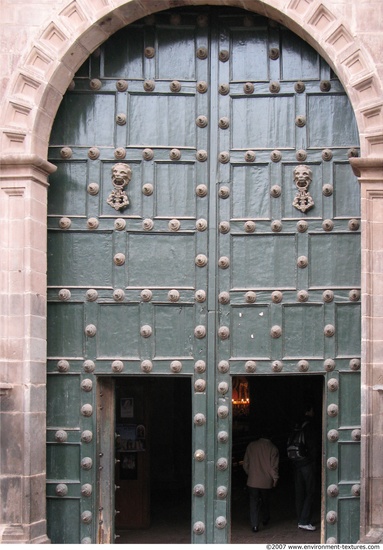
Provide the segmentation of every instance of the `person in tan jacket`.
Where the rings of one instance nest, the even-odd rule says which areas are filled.
[[[243,465],[244,470],[247,475],[247,485],[249,493],[250,517],[253,532],[258,532],[261,516],[263,521],[263,525],[267,525],[270,519],[270,510],[269,503],[270,489],[276,486],[279,476],[279,453],[278,449],[269,439],[261,437],[248,445],[245,453]]]

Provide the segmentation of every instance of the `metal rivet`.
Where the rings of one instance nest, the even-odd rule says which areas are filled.
[[[206,370],[206,365],[205,361],[201,360],[197,360],[194,366],[194,370],[198,373],[204,373]]]
[[[93,462],[91,458],[89,457],[84,457],[81,461],[81,468],[85,470],[89,470],[92,468],[93,464]]]
[[[197,57],[202,60],[206,59],[208,55],[208,51],[206,47],[202,46],[203,47],[199,47],[196,52]]]
[[[60,372],[68,372],[70,367],[69,362],[65,360],[59,360],[57,364],[57,370]]]
[[[152,334],[152,327],[148,325],[143,325],[140,330],[140,332],[141,336],[145,338],[149,338]]]
[[[283,297],[283,293],[280,291],[275,291],[271,293],[271,298],[274,303],[279,303],[282,301]]]
[[[279,50],[280,49],[276,47],[272,47],[269,51],[269,58],[273,60],[277,60],[278,59],[280,54]]]
[[[216,518],[215,524],[218,529],[223,529],[226,527],[227,521],[225,517],[224,516],[220,516]]]
[[[245,301],[248,303],[255,303],[256,301],[257,296],[255,292],[251,291],[247,291],[245,295]]]
[[[256,227],[255,221],[249,220],[244,223],[244,230],[248,233],[252,233],[255,231]]]
[[[90,392],[91,391],[93,387],[93,383],[91,379],[87,378],[82,380],[81,385],[80,385],[82,390],[86,392]]]
[[[329,358],[324,361],[324,369],[328,372],[332,372],[335,368],[335,362],[334,360]]]
[[[297,294],[297,300],[300,302],[307,302],[309,297],[309,295],[307,291],[305,290],[299,290]]]
[[[204,496],[205,492],[205,490],[204,485],[200,484],[198,484],[194,486],[193,490],[193,494],[198,497]]]
[[[67,495],[68,493],[68,486],[65,484],[61,483],[57,485],[56,484],[55,491],[56,495],[60,497],[63,497]]]
[[[353,496],[359,497],[360,495],[360,489],[361,489],[359,484],[354,484],[351,489],[351,492]]]
[[[119,373],[123,371],[124,366],[123,362],[119,360],[116,360],[112,362],[111,367],[113,372],[115,372]]]
[[[356,371],[360,369],[361,363],[360,359],[356,358],[354,358],[349,361],[349,366],[351,370]]]
[[[299,268],[303,268],[307,267],[308,263],[308,258],[305,256],[300,256],[297,261],[297,265]]]
[[[152,298],[152,291],[148,289],[143,289],[140,294],[143,301],[145,302],[149,302]]]
[[[93,289],[88,289],[86,293],[86,297],[87,301],[92,302],[96,301],[98,297],[98,293],[97,290]]]
[[[337,544],[337,540],[336,537],[330,537],[326,540],[326,544]]]
[[[357,157],[359,156],[359,152],[357,148],[350,148],[347,152],[348,159],[349,158],[353,157]]]
[[[60,443],[66,442],[68,438],[68,435],[66,431],[64,430],[57,430],[55,433],[55,440]]]
[[[332,159],[333,155],[332,151],[329,149],[324,149],[322,152],[322,159],[325,161],[330,161]]]
[[[179,92],[181,89],[181,83],[179,81],[175,80],[170,83],[169,87],[172,92]]]
[[[94,230],[98,228],[99,224],[99,220],[96,218],[92,217],[87,220],[87,227],[92,230]]]
[[[99,184],[95,183],[90,183],[87,188],[87,191],[90,195],[95,196],[99,193]]]
[[[140,365],[142,372],[148,373],[152,371],[153,367],[153,365],[151,361],[149,360],[143,360]]]
[[[142,153],[142,156],[144,160],[148,161],[153,159],[154,158],[154,154],[153,150],[149,148],[145,148]]]
[[[101,81],[98,79],[95,78],[90,81],[89,85],[91,89],[96,91],[100,89],[101,89],[102,85]]]
[[[144,54],[146,58],[150,59],[154,57],[155,55],[155,49],[152,47],[146,47],[144,50]]]
[[[201,462],[205,460],[205,452],[201,449],[199,449],[195,451],[194,456],[195,460],[198,460],[196,461]]]
[[[196,229],[201,232],[206,230],[207,228],[207,222],[206,220],[201,218],[196,221]]]
[[[182,363],[180,362],[181,361],[175,360],[170,363],[170,369],[173,373],[177,373],[181,372],[182,368]]]
[[[216,465],[218,470],[222,471],[227,470],[228,466],[228,461],[226,458],[222,457],[218,459]]]
[[[95,364],[93,361],[89,360],[85,360],[83,363],[83,368],[84,372],[89,373],[93,373],[95,369]]]
[[[299,81],[295,83],[294,88],[297,93],[303,93],[305,90],[305,86],[304,82],[300,81]]]
[[[194,330],[194,334],[196,338],[201,339],[205,337],[206,335],[206,327],[202,325],[197,325]]]
[[[330,184],[324,184],[322,188],[322,192],[324,196],[328,197],[332,195],[333,193],[333,186]]]
[[[306,160],[307,158],[307,153],[306,151],[301,149],[296,152],[296,159],[301,162]]]
[[[151,196],[153,193],[153,189],[154,191],[153,185],[150,183],[145,183],[142,188],[142,191],[145,196]]]
[[[206,298],[206,293],[204,290],[200,289],[195,292],[195,300],[200,303],[205,302]]]
[[[228,491],[227,487],[223,486],[219,486],[217,489],[217,497],[220,499],[225,499],[227,496]]]
[[[336,457],[330,457],[327,461],[327,468],[331,470],[336,470],[338,466],[338,461]]]
[[[67,289],[60,289],[59,293],[58,291],[58,296],[61,301],[66,301],[70,299],[71,297],[71,292]]]
[[[328,80],[322,80],[320,83],[320,89],[322,92],[326,92],[330,91],[331,87],[331,82]]]
[[[225,291],[219,294],[218,299],[219,303],[224,304],[228,304],[230,301],[230,293]]]
[[[123,301],[125,297],[125,293],[123,289],[115,289],[113,293],[113,299],[118,302],[119,302]]]
[[[196,125],[201,128],[203,128],[207,127],[208,123],[208,121],[207,117],[203,115],[199,115],[196,120]]]
[[[61,158],[68,159],[70,159],[72,156],[72,149],[69,147],[64,147],[60,150],[60,154]]]
[[[180,298],[180,294],[178,290],[174,289],[173,289],[168,292],[168,299],[172,302],[178,302]]]
[[[229,413],[229,408],[226,406],[219,406],[218,409],[217,413],[219,418],[224,419],[228,417]]]
[[[333,484],[329,486],[327,490],[327,494],[331,497],[337,497],[339,493],[339,490],[337,485]]]
[[[254,91],[254,86],[251,82],[247,82],[243,85],[243,89],[246,94],[252,94]]]
[[[204,162],[206,161],[208,156],[206,151],[204,150],[198,150],[196,154],[196,157],[199,162]]]
[[[142,223],[142,227],[145,231],[149,231],[153,229],[154,225],[154,224],[153,220],[149,219],[144,219]]]
[[[84,403],[86,404],[81,407],[81,413],[82,415],[87,417],[92,416],[93,412],[93,408],[91,404],[89,403]]]
[[[217,438],[218,442],[222,443],[226,443],[227,442],[229,438],[228,433],[227,431],[220,431],[217,436]]]
[[[248,373],[254,373],[256,370],[256,362],[250,360],[245,363],[245,371]]]
[[[277,198],[281,196],[281,191],[282,193],[281,187],[278,185],[274,185],[271,187],[270,194],[271,196],[275,198]]]
[[[228,372],[230,367],[229,366],[229,362],[225,360],[223,360],[219,362],[218,367],[217,367],[219,372],[223,373],[227,373]]]
[[[176,219],[173,219],[169,221],[168,226],[169,230],[175,232],[179,230],[181,225],[180,221]]]
[[[118,80],[116,84],[116,87],[119,92],[125,92],[128,88],[128,82],[124,80]]]
[[[221,129],[228,129],[230,125],[230,122],[228,117],[221,117],[218,124]]]
[[[332,442],[334,442],[338,441],[339,437],[339,433],[337,430],[333,429],[329,431],[327,435],[327,439]]]
[[[219,258],[218,263],[219,268],[223,269],[227,269],[230,265],[230,261],[228,257],[224,256],[223,256]]]
[[[197,413],[194,417],[194,419],[193,420],[195,425],[200,426],[204,425],[206,423],[206,419],[205,415],[201,413]]]
[[[203,534],[205,531],[205,525],[202,521],[198,521],[194,523],[193,528],[193,532],[196,534]]]
[[[329,303],[333,301],[334,297],[334,292],[331,290],[325,290],[322,295],[323,299],[323,301]]]
[[[272,93],[279,93],[280,89],[280,85],[279,82],[275,81],[274,81],[270,83],[269,87],[269,91]]]
[[[229,390],[229,386],[227,382],[220,382],[218,385],[218,393],[222,394],[220,395],[225,395]]]
[[[223,83],[222,82],[219,86],[218,90],[220,94],[224,96],[228,94],[230,90],[230,88],[229,84]]]
[[[196,195],[200,197],[205,197],[207,194],[207,186],[203,184],[201,184],[196,187]]]
[[[278,162],[282,159],[282,155],[280,151],[279,150],[275,150],[271,152],[270,157],[273,162]]]
[[[155,82],[152,80],[146,80],[143,85],[143,87],[146,92],[150,92],[154,91],[155,87]]]
[[[297,228],[299,232],[303,233],[307,231],[308,227],[308,223],[304,220],[301,220],[297,222]]]
[[[115,149],[114,153],[114,157],[119,160],[121,160],[125,158],[126,156],[126,149],[122,147],[119,147]]]
[[[81,488],[81,494],[83,497],[87,497],[91,496],[92,492],[92,486],[93,485],[85,483],[87,484],[83,484]]]
[[[126,114],[122,113],[120,113],[116,115],[116,124],[122,126],[126,124],[127,119]]]
[[[281,372],[283,368],[283,363],[280,361],[277,360],[272,362],[272,368],[273,372]]]
[[[332,524],[336,523],[337,521],[337,513],[334,511],[329,511],[326,515],[326,519],[327,523]]]
[[[274,220],[271,224],[271,228],[273,232],[280,232],[282,229],[282,222],[279,220]]]
[[[122,253],[117,253],[114,257],[114,263],[118,266],[120,266],[124,264],[125,262],[125,255]]]
[[[219,233],[226,234],[230,231],[230,223],[226,221],[222,221],[224,222],[220,222],[219,226],[219,230],[221,232]]]
[[[169,157],[172,160],[180,160],[181,158],[181,151],[178,149],[174,148],[170,150]]]
[[[332,403],[327,408],[327,412],[328,416],[332,417],[336,417],[338,414],[338,407],[336,404]]]
[[[218,158],[219,162],[223,164],[227,164],[229,162],[230,158],[229,152],[225,151],[219,153]]]
[[[91,511],[87,511],[89,510],[85,511],[81,514],[81,521],[86,524],[90,524],[92,521],[92,515]]]
[[[207,256],[203,254],[198,254],[195,259],[195,264],[199,267],[203,267],[207,265]]]
[[[297,364],[297,367],[300,372],[307,372],[309,369],[309,365],[308,361],[304,360],[300,360]]]
[[[230,332],[229,328],[225,326],[221,326],[218,330],[218,335],[221,340],[225,340],[229,338],[230,334]]]
[[[84,430],[81,435],[81,441],[85,443],[90,443],[93,439],[93,433],[89,430]]]
[[[244,157],[246,162],[254,162],[256,158],[256,153],[254,151],[250,150],[248,150],[247,152],[246,150]]]
[[[91,147],[88,151],[88,157],[92,160],[96,160],[100,155],[100,150],[96,147]]]
[[[96,335],[97,331],[97,329],[95,325],[94,324],[90,324],[85,327],[85,332],[86,336],[90,337],[94,337]]]
[[[306,117],[303,115],[298,115],[295,120],[295,123],[297,127],[304,127],[306,124]]]
[[[351,219],[350,221],[349,219],[348,226],[349,230],[354,231],[358,230],[360,225],[358,220],[356,219]]]
[[[336,378],[332,378],[328,380],[327,385],[330,392],[334,392],[338,390],[339,386],[339,383],[337,379]]]
[[[219,53],[219,60],[222,62],[227,62],[229,59],[230,55],[228,50],[221,50]]]
[[[334,336],[335,332],[335,327],[331,324],[327,324],[324,328],[324,333],[326,337],[330,337]]]
[[[270,334],[272,338],[278,338],[281,336],[282,332],[281,326],[275,325],[273,326],[272,326],[270,330]]]
[[[350,301],[358,301],[360,298],[360,290],[357,289],[353,289],[349,291],[349,297]]]
[[[62,229],[69,229],[71,225],[71,221],[70,219],[66,217],[62,217],[59,221],[59,227]]]
[[[197,393],[200,393],[205,391],[206,387],[206,381],[202,379],[197,379],[194,384],[194,388]]]
[[[230,188],[226,186],[223,186],[219,188],[218,194],[220,198],[225,199],[229,197],[230,195]]]
[[[208,89],[208,86],[206,82],[204,81],[200,81],[198,82],[197,83],[196,88],[199,93],[206,93]]]

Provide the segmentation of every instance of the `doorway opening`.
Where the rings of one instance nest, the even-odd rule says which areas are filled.
[[[191,507],[192,457],[192,399],[191,382],[189,378],[173,377],[125,377],[115,379],[116,464],[115,477],[115,506],[118,511],[115,521],[116,543],[127,543],[158,544],[165,543],[190,543]]]
[[[324,392],[324,377],[320,375],[284,375],[276,377],[256,375],[245,377],[233,377],[233,403],[232,408],[233,422],[231,516],[232,522],[231,543],[262,543],[305,542],[320,543],[322,470],[321,459],[322,453],[318,453],[316,492],[313,514],[313,522],[317,526],[317,531],[309,532],[298,529],[295,507],[294,474],[286,452],[286,442],[289,434],[296,424],[301,421],[308,403],[312,403],[314,410],[314,421],[319,441],[322,442],[323,424],[322,416]],[[261,525],[258,533],[252,533],[249,514],[249,498],[246,486],[247,477],[243,469],[243,460],[247,445],[263,432],[279,449],[279,480],[276,488],[271,490],[270,497],[271,520],[266,526]]]

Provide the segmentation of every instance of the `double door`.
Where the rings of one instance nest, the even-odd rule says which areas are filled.
[[[50,159],[59,168],[51,178],[49,195],[48,352],[48,521],[53,542],[100,542],[113,536],[113,512],[100,519],[99,485],[104,466],[100,450],[98,411],[113,431],[112,411],[107,415],[102,400],[102,380],[107,377],[143,376],[190,377],[192,388],[193,426],[192,541],[226,543],[230,538],[231,401],[232,376],[321,374],[325,379],[323,452],[323,540],[356,541],[358,537],[359,446],[360,432],[360,278],[359,189],[347,158],[357,153],[357,131],[352,109],[339,81],[316,52],[281,25],[250,12],[209,8],[160,12],[120,30],[96,51],[78,72],[61,105],[51,136]],[[114,506],[112,497],[105,508]]]

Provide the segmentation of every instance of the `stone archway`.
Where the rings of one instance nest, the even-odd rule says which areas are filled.
[[[4,280],[4,309],[7,322],[3,324],[1,337],[5,343],[5,381],[1,387],[1,394],[6,396],[22,395],[19,424],[13,424],[12,411],[3,420],[3,433],[17,432],[21,435],[16,443],[7,438],[4,442],[13,458],[21,452],[24,458],[16,469],[8,463],[3,470],[9,477],[8,501],[13,502],[4,526],[0,528],[2,541],[41,542],[45,537],[45,504],[39,504],[45,491],[45,412],[44,399],[34,397],[36,391],[43,395],[45,388],[46,250],[45,245],[47,176],[55,169],[46,159],[50,131],[60,102],[76,70],[91,53],[114,32],[137,19],[156,11],[178,6],[210,4],[219,5],[219,1],[165,1],[160,5],[154,0],[143,3],[137,0],[93,0],[91,11],[86,0],[68,0],[63,8],[38,35],[17,69],[9,85],[2,117],[1,144],[1,187],[0,216],[4,222],[3,244]],[[382,123],[382,91],[377,70],[367,51],[355,38],[346,21],[338,15],[328,0],[249,0],[233,1],[229,4],[262,14],[283,24],[312,45],[335,70],[349,96],[355,112],[359,128],[362,158],[351,161],[362,184],[362,195],[365,205],[362,214],[365,256],[363,268],[364,278],[364,363],[366,367],[378,362],[377,352],[366,345],[373,337],[375,323],[366,307],[371,296],[383,292],[378,284],[379,266],[372,261],[375,253],[383,248],[382,241],[372,239],[373,222],[379,220],[380,204],[377,199],[383,198]],[[372,480],[383,477],[382,472],[371,471],[372,456],[367,435],[361,435],[365,452],[362,467],[368,477],[362,487],[362,534],[366,533],[371,525],[383,525],[382,516],[375,517],[367,504],[373,492]],[[372,383],[379,378],[366,373],[363,384],[365,395],[364,434],[375,433],[371,416],[378,411],[372,404]],[[36,435],[32,443],[28,434],[32,429]],[[29,500],[32,491],[37,500]]]

